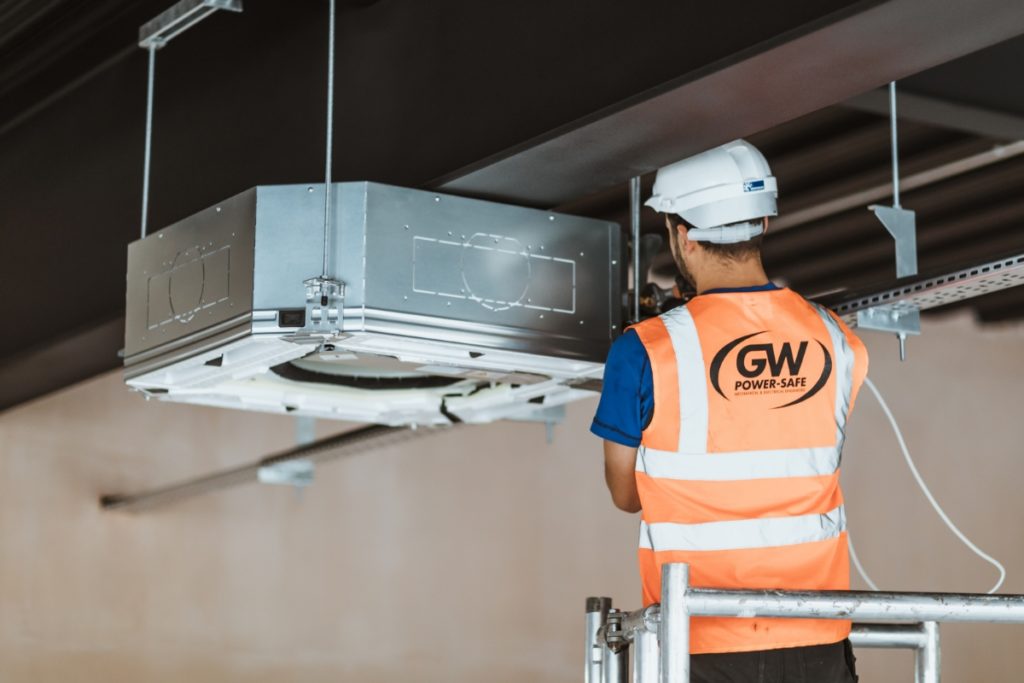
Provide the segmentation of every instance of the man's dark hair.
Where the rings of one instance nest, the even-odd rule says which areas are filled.
[[[743,242],[727,244],[722,244],[704,241],[698,243],[710,254],[726,261],[740,261],[760,255],[763,241],[763,233]],[[681,225],[687,230],[694,227],[679,216],[674,214],[667,214],[674,231]]]

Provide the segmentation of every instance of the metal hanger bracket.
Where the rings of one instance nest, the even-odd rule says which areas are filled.
[[[896,271],[898,279],[918,274],[918,259],[916,239],[916,215],[914,211],[901,208],[881,205],[872,205],[868,207],[873,212],[893,238],[895,242]]]

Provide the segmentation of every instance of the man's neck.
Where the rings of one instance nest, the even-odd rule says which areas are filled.
[[[697,290],[698,294],[709,290],[742,288],[762,286],[769,282],[768,278],[759,259],[753,259],[747,261],[718,265],[717,264],[701,274],[697,279]]]

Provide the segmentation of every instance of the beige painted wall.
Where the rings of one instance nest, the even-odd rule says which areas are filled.
[[[594,402],[575,404],[549,447],[540,425],[499,424],[443,435],[321,466],[314,486],[298,495],[289,489],[249,485],[138,515],[99,512],[96,502],[100,493],[131,491],[243,463],[293,442],[294,426],[288,418],[151,403],[125,391],[115,373],[0,415],[0,681],[484,681],[579,681],[583,601],[588,594],[610,594],[620,606],[635,607],[640,601],[634,562],[636,518],[614,511],[603,488],[598,442],[586,432]],[[977,331],[965,318],[927,323],[924,337],[910,341],[910,360],[899,366],[894,339],[869,336],[873,376],[890,399],[925,475],[950,513],[981,546],[1004,559],[1011,574],[1004,590],[1024,592],[1024,503],[1020,383],[1024,376],[1024,328]],[[915,488],[874,399],[864,393],[852,424],[843,468],[851,528],[863,559],[885,589],[982,591],[994,580],[994,570],[969,554],[941,526]],[[946,681],[1018,681],[1020,627],[953,626],[944,628]],[[910,653],[861,652],[862,681],[883,683],[911,681]]]

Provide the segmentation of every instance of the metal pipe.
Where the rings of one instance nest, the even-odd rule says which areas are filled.
[[[849,638],[854,647],[894,649],[909,649],[918,650],[926,646],[926,637],[923,624],[854,623]]]
[[[893,178],[893,206],[900,209],[900,196],[898,154],[897,120],[896,99],[896,84],[893,80],[889,85],[890,127],[891,133],[892,172]]]
[[[633,642],[632,683],[658,683],[660,672],[660,651],[657,633],[646,630],[636,631]]]
[[[254,463],[136,494],[121,494],[103,495],[99,503],[104,510],[118,510],[136,511],[178,501],[206,493],[221,490],[238,484],[256,482],[259,469],[293,460],[307,460],[317,463],[363,452],[369,449],[385,447],[423,436],[449,431],[457,427],[411,429],[374,425],[325,438],[308,445],[293,448],[264,458]]]
[[[662,567],[660,638],[661,648],[661,683],[690,683],[690,611],[689,566],[684,563],[666,563]]]
[[[145,239],[147,232],[148,209],[151,165],[152,135],[154,100],[155,60],[157,44],[153,43],[147,47],[148,57],[148,65],[146,111],[144,150],[144,160],[141,219],[140,239]]]
[[[940,648],[939,625],[933,621],[928,621],[922,625],[925,638],[924,646],[917,651],[915,662],[915,680],[919,683],[939,683],[941,675],[941,653]]]
[[[662,565],[662,603],[623,615],[620,620],[622,634],[627,642],[632,641],[634,649],[633,683],[649,683],[656,679],[664,683],[689,683],[690,666],[689,633],[691,616],[841,619],[864,618],[891,621],[922,620],[915,624],[853,624],[849,640],[857,647],[916,649],[915,678],[918,683],[939,683],[941,672],[940,621],[1007,623],[1024,623],[1024,595],[1001,595],[827,591],[822,592],[714,590],[688,587],[688,564],[671,563]],[[625,660],[612,662],[606,646],[602,652],[604,667],[597,663],[597,675],[588,668],[588,682],[625,680],[619,671]],[[591,631],[588,621],[588,644],[596,639],[597,626]],[[659,660],[661,671],[654,673],[650,664]],[[659,638],[651,639],[656,627]]]
[[[938,677],[930,672],[939,671],[938,658],[940,653],[938,624],[934,622],[908,624],[874,623],[853,623],[849,639],[855,647],[862,648],[915,650],[917,676],[916,683],[938,683]],[[623,636],[632,643],[632,683],[657,683],[660,679],[660,662],[661,652],[658,640],[658,624],[660,617],[660,605],[654,605],[625,614],[621,620]],[[593,673],[590,667],[594,666],[594,672],[600,672],[601,657],[592,657],[593,638],[602,622],[595,621],[592,626],[588,621],[587,677],[587,681],[601,681],[601,673]],[[589,598],[587,610],[591,609],[591,602],[599,598]],[[929,678],[920,678],[927,670]]]
[[[629,648],[627,644],[623,644],[614,650],[605,645],[601,645],[603,662],[601,683],[627,683],[629,675]]]
[[[584,679],[585,683],[600,683],[602,679],[602,657],[603,649],[597,638],[598,631],[604,624],[611,606],[611,599],[607,597],[588,597],[586,601]]]
[[[640,212],[641,180],[640,176],[635,176],[630,179],[629,189],[633,263],[633,322],[640,322],[640,291],[642,286],[640,268]]]
[[[693,588],[684,595],[689,615],[737,617],[776,617],[897,621],[897,620],[1008,623],[1024,623],[1024,595],[1002,595],[833,591],[818,592],[717,590]]]

